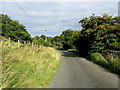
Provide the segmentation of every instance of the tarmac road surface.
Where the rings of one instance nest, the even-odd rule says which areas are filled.
[[[50,84],[49,88],[118,88],[119,84],[118,86],[118,76],[114,74],[111,73],[105,69],[83,58],[79,57],[78,56],[73,54],[70,52],[64,51],[60,51],[62,56],[61,59],[61,63],[58,70],[51,83]]]

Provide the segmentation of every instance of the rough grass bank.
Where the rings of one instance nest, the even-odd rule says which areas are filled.
[[[97,53],[92,53],[89,55],[89,59],[93,62],[98,64],[104,67],[105,68],[106,68],[112,72],[117,74],[120,75],[120,55],[118,55],[110,54],[106,55],[99,53],[95,52]]]
[[[25,47],[8,47],[7,45],[3,45],[2,50],[3,53],[2,54],[2,88],[47,88],[55,73],[57,69],[60,62],[60,56],[59,52],[58,52],[52,48],[48,47],[41,46],[39,47],[23,46]]]

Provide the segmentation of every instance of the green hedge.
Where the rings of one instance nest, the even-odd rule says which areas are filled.
[[[100,65],[108,69],[112,72],[116,73],[120,75],[120,60],[119,56],[114,57],[110,55],[105,55],[97,52],[95,53],[90,53],[89,57],[91,61]]]

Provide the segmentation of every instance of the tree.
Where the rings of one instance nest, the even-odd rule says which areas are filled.
[[[74,48],[73,39],[73,33],[74,31],[69,29],[67,30],[62,32],[62,34],[60,35],[63,39],[63,43],[62,41],[63,45],[63,48],[67,50],[67,49],[71,49]]]
[[[57,36],[53,37],[52,41],[52,45],[57,48],[62,49],[63,49],[63,43],[62,45],[63,39],[63,37],[61,36]]]
[[[52,42],[52,37],[48,37],[44,35],[40,35],[42,36],[35,36],[33,39],[33,43],[40,44],[45,46],[49,46],[52,47],[51,40]]]
[[[75,42],[78,43],[76,44],[76,48],[77,48],[79,52],[81,52],[85,54],[88,54],[90,52],[103,52],[107,50],[120,50],[120,20],[119,22],[120,18],[120,17],[116,17],[112,18],[114,17],[107,15],[109,14],[105,14],[102,16],[91,16],[87,18],[87,17],[81,20],[80,20],[79,24],[80,22],[82,26],[83,27],[81,32],[80,33],[79,39],[78,36]]]
[[[44,35],[39,36],[45,40],[46,38],[46,36]]]
[[[26,27],[18,22],[19,21],[13,20],[9,17],[7,15],[1,14],[0,15],[1,20],[2,18],[1,22],[2,26],[1,24],[2,28],[1,26],[2,30],[2,36],[7,37],[5,38],[11,37],[12,40],[19,40],[17,39],[27,41],[32,41],[31,38],[30,34],[28,33]]]

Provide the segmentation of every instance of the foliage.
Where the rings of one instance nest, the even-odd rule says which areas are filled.
[[[81,26],[83,27],[81,31],[78,33],[74,35],[74,43],[77,50],[80,54],[87,55],[91,61],[92,61],[106,68],[115,73],[118,73],[120,76],[120,17],[118,16],[114,17],[107,15],[109,14],[105,14],[101,16],[96,16],[94,15],[89,17],[83,18],[85,19],[80,20]],[[112,54],[107,54],[107,53],[111,53]]]
[[[21,24],[17,21],[16,20],[12,20],[11,18],[6,15],[2,14],[0,14],[0,18],[1,20],[0,24],[3,24],[1,25],[0,25],[2,29],[2,36],[6,37],[7,39],[9,37],[14,40],[19,40],[17,39],[27,41],[31,41],[31,37],[29,33],[27,31],[25,26]]]
[[[55,36],[54,38],[53,36],[52,42],[53,46],[57,48],[62,49],[63,47],[63,42],[62,44],[63,40],[63,37],[61,36]]]
[[[65,32],[64,30],[60,36],[56,36],[52,38],[53,37],[48,37],[44,35],[39,36],[35,36],[33,39],[33,43],[35,43],[40,44],[45,46],[49,46],[59,49],[65,49],[66,50],[71,49],[75,49],[74,42],[74,37],[76,37],[76,35],[77,35],[79,31],[67,30],[65,30]]]
[[[81,23],[82,27],[83,27],[81,32],[79,36],[80,37],[76,39],[75,44],[76,42],[76,47],[78,50],[78,51],[83,53],[84,54],[88,54],[90,52],[103,52],[109,50],[120,50],[120,21],[119,23],[120,17],[113,17],[106,14],[102,15],[104,16],[91,16],[87,18],[82,19],[79,23]]]
[[[105,55],[98,53],[90,53],[89,58],[90,58],[92,62],[96,63],[110,70],[111,71],[120,75],[120,58],[119,60],[120,57],[117,55],[116,54],[114,58],[114,55],[110,55],[109,53],[109,55]]]
[[[75,49],[75,45],[74,44],[75,42],[74,41],[78,38],[80,31],[74,31],[70,29],[66,29],[68,30],[63,31],[61,35],[60,36],[56,36],[52,38],[52,46],[57,48],[60,49],[68,50],[69,49]]]
[[[40,35],[42,36],[35,36],[33,39],[33,43],[40,44],[46,46],[50,46],[51,47],[52,46],[51,41],[52,41],[52,37],[48,37],[44,35]]]
[[[62,32],[62,34],[60,35],[63,39],[63,43],[62,41],[63,45],[63,49],[67,49],[65,50],[74,48],[73,39],[73,33],[74,31],[69,29],[67,30]]]
[[[95,52],[97,53],[91,53],[90,55],[91,61],[92,61],[98,64],[105,66],[107,66],[108,62],[103,56],[101,53]]]
[[[49,86],[50,82],[52,79],[58,67],[58,65],[60,61],[60,56],[59,52],[58,52],[52,48],[48,47],[41,46],[37,47],[26,46],[18,48],[19,47],[12,47],[14,46],[8,47],[8,45],[5,45],[5,42],[3,42],[3,48],[2,65],[2,88],[47,88]]]

